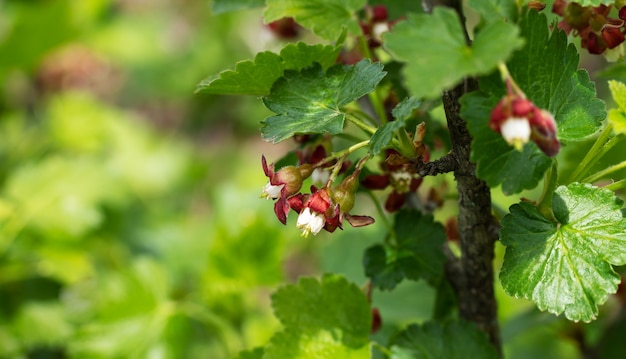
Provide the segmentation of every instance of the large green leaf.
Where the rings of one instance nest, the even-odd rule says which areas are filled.
[[[373,90],[385,74],[382,63],[371,63],[367,60],[363,60],[352,66],[338,64],[332,67],[325,73],[320,65],[316,64],[299,72],[295,71],[285,71],[285,75],[275,83],[269,96],[263,98],[264,105],[278,115],[264,119],[261,130],[263,138],[274,143],[282,141],[298,133],[327,133],[336,134],[342,132],[344,121],[346,116],[341,107],[354,101]]]
[[[285,70],[299,70],[316,62],[320,63],[324,70],[335,63],[341,47],[328,45],[310,45],[300,42],[296,44],[290,44],[283,48],[279,55],[269,51],[257,53],[254,60],[247,60],[238,63],[234,70],[227,70],[204,80],[197,86],[196,93],[209,94],[242,95],[256,95],[261,96],[269,94],[273,83],[282,76]]]
[[[487,25],[477,34],[471,47],[467,45],[458,17],[453,10],[437,6],[431,14],[409,14],[408,20],[398,24],[384,38],[385,47],[398,59],[407,62],[404,71],[407,86],[414,96],[434,98],[440,95],[442,91],[453,86],[467,76],[487,74],[494,69],[498,62],[506,60],[514,50],[520,47],[523,42],[517,35],[517,29],[514,24],[503,22],[494,22]]]
[[[371,310],[367,299],[361,290],[341,276],[326,274],[319,280],[312,278],[301,278],[297,284],[281,287],[272,297],[272,303],[276,315],[284,326],[284,330],[274,335],[265,350],[265,358],[323,359],[346,358],[370,358],[369,337],[371,326]]]
[[[545,16],[530,10],[520,24],[522,34],[527,41],[526,46],[515,53],[509,62],[508,67],[513,78],[530,99],[539,107],[546,109],[553,114],[557,123],[559,139],[563,142],[582,140],[596,133],[606,115],[603,102],[596,97],[595,89],[585,70],[577,70],[578,56],[575,46],[567,43],[567,37],[564,32],[556,30],[550,33]],[[469,93],[461,99],[463,117],[468,123],[469,130],[473,137],[472,161],[477,162],[477,175],[493,187],[502,184],[503,191],[508,194],[521,192],[522,190],[534,188],[542,178],[551,161],[532,143],[526,144],[521,153],[508,145],[501,136],[489,128],[488,123],[492,110],[505,93],[505,88],[500,76],[494,75],[483,79],[480,83],[481,92]]]
[[[445,232],[441,225],[433,221],[432,216],[425,216],[415,210],[402,210],[397,214],[394,229],[396,233],[397,245],[393,247],[389,246],[377,245],[371,247],[366,250],[363,260],[366,274],[371,280],[373,285],[383,290],[391,290],[405,278],[413,280],[424,279],[432,283],[437,282],[443,274],[443,266],[445,259],[441,248],[445,241]]]
[[[366,0],[266,0],[267,7],[264,16],[266,22],[271,22],[284,17],[292,17],[301,25],[311,30],[319,36],[328,40],[337,40],[342,34],[345,29],[354,34],[360,33],[360,28],[355,13],[364,7]]]
[[[489,359],[498,357],[496,350],[489,342],[487,336],[470,323],[459,321],[448,321],[443,323],[437,322],[429,322],[420,326],[415,324],[411,325],[396,337],[392,350],[391,359],[429,359],[433,358],[462,359],[470,358],[475,359]]]
[[[626,265],[626,221],[621,210],[623,204],[611,191],[586,184],[574,183],[557,188],[553,198],[553,210],[558,223],[548,221],[531,203],[523,202],[512,206],[509,214],[502,218],[501,241],[507,248],[500,276],[503,287],[508,294],[533,300],[541,310],[546,310],[558,315],[562,313],[570,320],[590,321],[596,317],[599,305],[605,302],[610,294],[615,292],[620,281],[619,275],[614,272],[611,265]]]

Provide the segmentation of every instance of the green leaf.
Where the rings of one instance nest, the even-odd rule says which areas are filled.
[[[593,135],[599,130],[606,115],[604,102],[596,97],[595,87],[585,70],[578,70],[579,56],[575,46],[568,42],[566,33],[555,28],[550,34],[546,16],[535,11],[529,11],[520,24],[522,35],[527,39],[528,43],[523,49],[515,53],[508,65],[511,74],[517,83],[526,94],[538,107],[546,109],[553,114],[557,123],[559,139],[564,142],[573,141],[581,141]],[[500,85],[503,93],[504,86]]]
[[[392,31],[384,36],[385,47],[397,58],[407,62],[404,72],[407,86],[414,96],[433,98],[439,96],[442,91],[453,86],[466,76],[480,75],[488,73],[494,69],[498,62],[506,60],[514,50],[520,47],[523,42],[517,35],[517,29],[514,24],[503,22],[494,22],[486,26],[477,34],[471,47],[466,44],[458,17],[453,10],[437,6],[431,14],[408,14],[408,20],[396,25]]]
[[[258,53],[253,60],[240,61],[233,70],[227,70],[204,80],[198,85],[195,92],[205,94],[246,95],[254,95],[261,96],[269,94],[273,83],[282,76],[285,70],[300,70],[311,65],[315,62],[319,62],[324,70],[335,63],[341,47],[328,45],[308,45],[302,42],[295,44],[289,44],[281,50],[280,55],[268,51]]]
[[[410,117],[415,109],[419,108],[422,102],[418,99],[414,97],[409,97],[400,102],[392,111],[392,114],[395,120],[405,120]]]
[[[293,17],[297,23],[311,30],[317,35],[328,40],[337,40],[345,29],[354,34],[358,34],[361,32],[355,12],[365,7],[366,0],[266,0],[267,7],[264,14],[264,18],[267,23],[286,17]]]
[[[512,206],[509,213],[501,220],[501,243],[507,246],[503,265],[500,274],[501,283],[508,294],[533,300],[539,308],[558,315],[562,313],[570,320],[588,322],[596,317],[599,305],[605,302],[610,294],[616,292],[620,279],[611,266],[626,264],[626,222],[621,211],[622,203],[611,191],[586,184],[573,183],[567,186],[560,186],[554,194],[552,208],[559,223],[550,222],[530,203],[523,202]]]
[[[626,86],[624,83],[612,80],[607,82],[608,83],[613,99],[618,106],[618,109],[612,109],[609,111],[608,118],[609,123],[613,126],[614,133],[622,134],[626,134]]]
[[[391,290],[404,278],[412,280],[424,279],[435,284],[442,276],[445,258],[441,249],[445,241],[445,231],[439,223],[434,222],[432,216],[426,216],[415,210],[408,210],[404,209],[397,213],[394,228],[397,239],[397,245],[393,247],[374,246],[367,249],[363,260],[366,274],[371,280],[373,285],[382,290]]]
[[[363,60],[352,66],[338,64],[332,67],[325,73],[320,65],[316,64],[299,72],[288,70],[283,77],[276,81],[269,96],[263,98],[264,105],[278,115],[264,119],[261,129],[263,138],[274,143],[282,141],[298,133],[327,133],[336,134],[342,132],[345,118],[345,114],[341,107],[350,103],[372,91],[385,74],[382,63],[371,63],[367,60]]]
[[[550,34],[545,16],[530,10],[520,24],[522,35],[529,41],[524,48],[514,54],[508,64],[509,71],[519,86],[538,107],[546,109],[553,114],[557,123],[559,139],[563,142],[582,140],[596,133],[606,115],[603,102],[596,97],[595,89],[586,72],[582,70],[577,71],[578,55],[574,45],[568,44],[567,37],[564,32],[555,30]],[[468,94],[461,99],[462,108],[461,115],[468,123],[468,128],[473,137],[472,158],[477,164],[477,174],[492,187],[502,184],[503,191],[508,194],[518,193],[525,189],[535,188],[550,165],[550,160],[532,143],[526,144],[521,153],[508,145],[501,136],[489,128],[488,121],[492,110],[505,93],[504,84],[499,76],[494,75],[480,80],[481,91]]]
[[[488,127],[488,121],[491,111],[498,101],[496,97],[490,97],[483,93],[474,92],[461,97],[462,116],[468,123],[468,128],[474,139],[472,146],[472,160],[477,162],[477,173],[480,178],[485,180],[490,186],[494,187],[501,183],[503,191],[506,195],[520,192],[524,189],[534,188],[542,178],[546,170],[550,167],[551,161],[533,142],[525,144],[522,151],[518,151],[506,143],[502,136]]]
[[[496,350],[490,343],[486,335],[470,323],[461,321],[448,321],[443,323],[437,322],[428,322],[420,326],[415,324],[411,325],[398,335],[392,348],[391,359],[428,359],[432,358],[463,359],[467,358],[478,359],[485,359],[498,358]]]
[[[327,274],[322,277],[321,281],[314,278],[301,278],[296,285],[288,285],[281,288],[272,295],[272,303],[275,314],[288,331],[296,333],[304,333],[313,334],[323,331],[331,333],[345,345],[356,348],[369,344],[368,338],[371,327],[371,313],[369,304],[363,292],[355,285],[338,275]]]
[[[261,7],[265,5],[265,0],[212,0],[212,13],[215,15],[235,11]]]
[[[392,110],[392,114],[395,120],[396,121],[391,121],[378,128],[376,132],[371,136],[369,151],[374,155],[379,154],[391,141],[395,132],[396,132],[405,127],[405,120],[410,117],[413,111],[421,105],[421,101],[413,97],[406,98],[402,101]]]
[[[322,330],[312,333],[298,333],[292,330],[285,330],[274,335],[266,348],[263,359],[335,359],[339,358],[344,359],[371,359],[371,349],[369,345],[365,345],[358,347],[351,347],[344,344],[337,338],[337,334],[326,330]]]

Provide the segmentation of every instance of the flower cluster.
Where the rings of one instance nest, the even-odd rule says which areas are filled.
[[[490,128],[502,135],[505,141],[520,151],[524,144],[532,140],[547,156],[555,156],[560,151],[560,143],[557,137],[557,133],[556,124],[554,118],[548,111],[538,108],[532,101],[528,100],[520,90],[515,90],[510,79],[507,82],[508,93],[501,99],[492,111],[489,124]]]
[[[610,61],[615,61],[623,57],[624,53],[624,49],[623,45],[625,38],[624,34],[626,27],[626,6],[620,6],[618,10],[618,18],[608,17],[612,6],[608,5],[600,5],[596,7],[588,6],[583,6],[578,3],[564,0],[555,0],[551,11],[563,17],[563,21],[559,22],[558,27],[569,34],[572,33],[581,37],[581,47],[586,48],[590,54],[603,54]]]
[[[382,174],[374,174],[366,176],[361,183],[367,189],[380,190],[391,186],[392,190],[385,202],[385,209],[389,212],[396,212],[404,205],[408,197],[411,193],[415,193],[422,182],[422,178],[416,173],[415,167],[410,160],[404,157],[394,150],[387,150],[385,160],[381,165],[383,172]]]
[[[374,219],[368,216],[352,215],[348,212],[353,208],[360,170],[359,165],[351,175],[346,177],[338,186],[331,186],[333,180],[329,179],[325,187],[319,188],[312,186],[310,194],[304,194],[300,192],[304,180],[312,175],[315,169],[319,169],[321,165],[304,164],[297,166],[286,166],[275,172],[273,163],[268,165],[264,156],[262,156],[262,163],[264,171],[269,180],[268,184],[263,188],[263,192],[261,196],[270,199],[276,199],[274,210],[277,217],[281,223],[286,224],[287,216],[290,210],[294,210],[298,215],[296,226],[302,231],[302,235],[306,237],[310,234],[316,235],[323,229],[329,232],[333,232],[338,228],[343,229],[342,224],[344,219],[354,227],[364,226],[374,223]],[[342,166],[343,163],[337,163],[336,166]]]

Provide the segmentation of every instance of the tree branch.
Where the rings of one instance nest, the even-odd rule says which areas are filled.
[[[494,230],[496,224],[491,212],[491,203],[490,190],[486,183],[475,176],[476,165],[470,161],[471,143],[472,138],[467,129],[466,123],[460,116],[460,109],[459,98],[465,93],[476,89],[477,85],[474,80],[468,80],[452,90],[443,93],[443,103],[452,142],[452,152],[457,161],[457,165],[454,171],[459,197],[459,216],[458,220],[460,240],[462,253],[461,260],[462,278],[449,278],[457,294],[461,317],[474,323],[489,335],[490,340],[501,356],[502,352],[497,315],[497,305],[494,292],[494,273],[493,269],[494,245],[498,235]]]
[[[422,162],[420,156],[415,162],[416,173],[423,177],[428,176],[432,176],[445,173],[451,172],[455,170],[456,166],[456,159],[453,152],[451,152],[446,155],[434,161],[430,162]]]

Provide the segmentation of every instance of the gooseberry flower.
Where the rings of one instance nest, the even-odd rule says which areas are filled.
[[[261,198],[273,199],[277,199],[274,209],[276,215],[281,223],[286,224],[286,220],[290,207],[287,199],[300,191],[303,181],[311,175],[313,168],[311,165],[302,165],[297,167],[293,166],[286,166],[275,172],[274,167],[274,163],[268,165],[264,156],[262,156],[262,164],[265,175],[269,178],[268,182],[263,188]]]
[[[416,191],[422,182],[422,178],[416,174],[414,167],[410,162],[410,160],[403,157],[395,150],[388,150],[386,160],[380,165],[384,172],[381,174],[369,175],[364,178],[361,183],[365,188],[377,190],[383,189],[389,186],[393,188],[385,203],[385,209],[389,212],[394,212],[399,210],[404,204],[409,194]]]
[[[518,150],[522,149],[523,145],[532,140],[547,156],[554,156],[560,151],[560,144],[556,136],[556,124],[554,118],[548,111],[538,108],[529,100],[522,96],[509,91],[493,109],[491,115],[489,125],[493,130],[501,134],[507,143],[513,146]]]

